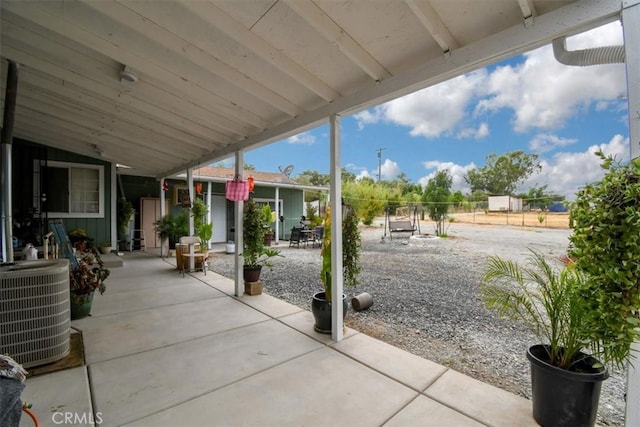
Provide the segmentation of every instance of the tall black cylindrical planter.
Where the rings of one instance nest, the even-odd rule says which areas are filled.
[[[583,361],[579,362],[581,372],[570,371],[553,366],[546,362],[548,355],[545,345],[535,345],[528,349],[527,356],[531,365],[532,395],[533,417],[542,426],[594,426],[595,423],[602,381],[609,377],[607,369],[591,368],[594,364],[599,363],[596,358],[586,355]]]
[[[313,295],[312,304],[312,311],[315,321],[314,329],[318,332],[329,334],[332,332],[331,311],[331,301],[326,300],[325,296],[325,292],[319,292]],[[343,311],[343,318],[345,317],[348,307],[345,293],[342,295]]]

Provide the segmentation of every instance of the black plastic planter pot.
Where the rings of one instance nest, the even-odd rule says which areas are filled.
[[[528,349],[527,356],[531,365],[532,395],[533,417],[541,426],[593,426],[595,423],[602,381],[608,378],[608,370],[591,368],[598,360],[586,354],[584,361],[580,362],[580,372],[569,371],[553,366],[546,362],[548,355],[545,345],[535,345]]]
[[[331,302],[325,299],[325,292],[319,292],[313,295],[312,304],[312,311],[315,321],[314,329],[318,332],[328,334],[332,332],[331,311]],[[343,309],[343,318],[345,317],[348,307],[345,293],[342,295]]]
[[[245,282],[255,282],[259,281],[262,267],[261,264],[255,267],[245,266],[247,265],[243,266],[243,278]]]

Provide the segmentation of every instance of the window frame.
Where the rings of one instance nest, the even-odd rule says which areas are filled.
[[[105,201],[105,188],[104,165],[67,162],[61,161],[48,161],[44,167],[51,167],[55,168],[66,169],[68,174],[68,181],[69,205],[68,207],[71,211],[72,198],[71,193],[72,189],[71,168],[84,169],[92,169],[98,171],[98,212],[85,213],[83,212],[61,212],[47,211],[48,217],[65,218],[104,218]],[[39,183],[34,182],[34,194],[40,194]]]

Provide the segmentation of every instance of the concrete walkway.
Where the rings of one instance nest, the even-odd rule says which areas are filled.
[[[73,327],[82,332],[86,356],[85,366],[28,378],[22,398],[33,403],[42,426],[77,425],[126,426],[418,426],[534,426],[530,401],[406,352],[353,330],[347,329],[344,341],[333,343],[328,335],[314,333],[311,313],[267,295],[233,297],[233,281],[213,273],[196,272],[183,278],[169,262],[149,253],[125,253],[123,268],[112,268],[105,295],[95,297],[91,317],[71,322]],[[32,425],[26,416],[20,426]]]

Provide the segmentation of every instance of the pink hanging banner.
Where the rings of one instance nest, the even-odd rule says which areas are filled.
[[[226,181],[226,198],[231,201],[246,201],[249,196],[249,184],[246,180],[241,180],[237,179]]]

